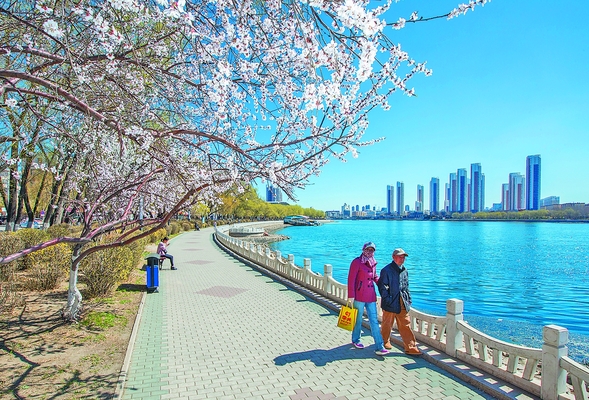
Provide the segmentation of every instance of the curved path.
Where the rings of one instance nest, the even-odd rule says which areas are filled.
[[[366,349],[358,350],[351,346],[349,332],[336,328],[337,314],[228,255],[218,248],[212,238],[212,227],[196,232],[185,233],[170,241],[169,252],[174,255],[177,271],[170,271],[168,261],[160,275],[160,291],[146,295],[131,342],[131,351],[124,369],[118,395],[121,399],[487,399],[492,398],[423,359],[406,356],[400,349],[393,349],[390,356],[380,358],[374,354],[373,341],[368,332],[362,332]]]

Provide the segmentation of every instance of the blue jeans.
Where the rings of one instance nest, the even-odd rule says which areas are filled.
[[[376,351],[384,348],[384,343],[380,331],[377,315],[377,311],[376,302],[361,302],[354,299],[354,308],[358,310],[358,314],[354,328],[352,332],[352,342],[357,344],[360,340],[362,321],[362,317],[365,307],[367,313],[370,325],[371,334],[375,342]]]

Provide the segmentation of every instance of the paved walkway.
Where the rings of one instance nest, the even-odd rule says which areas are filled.
[[[392,355],[383,358],[375,355],[373,341],[368,332],[363,332],[363,341],[368,347],[362,350],[353,349],[350,342],[350,333],[336,327],[337,314],[222,252],[212,240],[212,228],[185,233],[170,241],[169,252],[174,255],[178,271],[170,271],[168,261],[160,275],[160,292],[147,294],[141,315],[121,399],[487,399],[491,397],[466,384],[423,359],[406,356],[400,349],[394,349]]]

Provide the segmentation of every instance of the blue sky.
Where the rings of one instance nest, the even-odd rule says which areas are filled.
[[[418,183],[425,187],[425,209],[429,209],[429,182],[432,177],[439,177],[442,190],[450,173],[465,167],[470,177],[470,163],[481,163],[486,180],[486,207],[500,201],[502,183],[506,183],[510,172],[525,173],[526,156],[540,154],[542,159],[541,197],[560,196],[561,202],[589,202],[589,22],[589,0],[494,0],[485,6],[449,21],[444,19],[408,25],[401,31],[388,30],[389,36],[418,61],[427,61],[433,76],[413,78],[411,82],[418,96],[412,99],[398,93],[390,99],[391,111],[380,110],[371,115],[366,139],[386,136],[386,141],[361,149],[360,156],[345,163],[334,160],[303,190],[296,190],[299,205],[324,210],[338,210],[344,204],[386,207],[386,186],[403,180],[405,187],[405,203],[414,209]],[[458,1],[405,0],[391,6],[391,22],[401,16],[408,18],[413,10],[425,17],[443,14],[456,6]]]

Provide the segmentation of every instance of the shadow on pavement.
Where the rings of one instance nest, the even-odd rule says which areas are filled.
[[[317,349],[300,352],[285,354],[277,357],[273,360],[275,365],[282,366],[295,362],[309,360],[319,367],[324,366],[331,362],[349,359],[381,359],[399,356],[405,357],[405,355],[401,353],[397,353],[393,352],[389,355],[383,357],[375,355],[373,346],[369,346],[364,349],[355,349],[350,343],[331,349]]]

